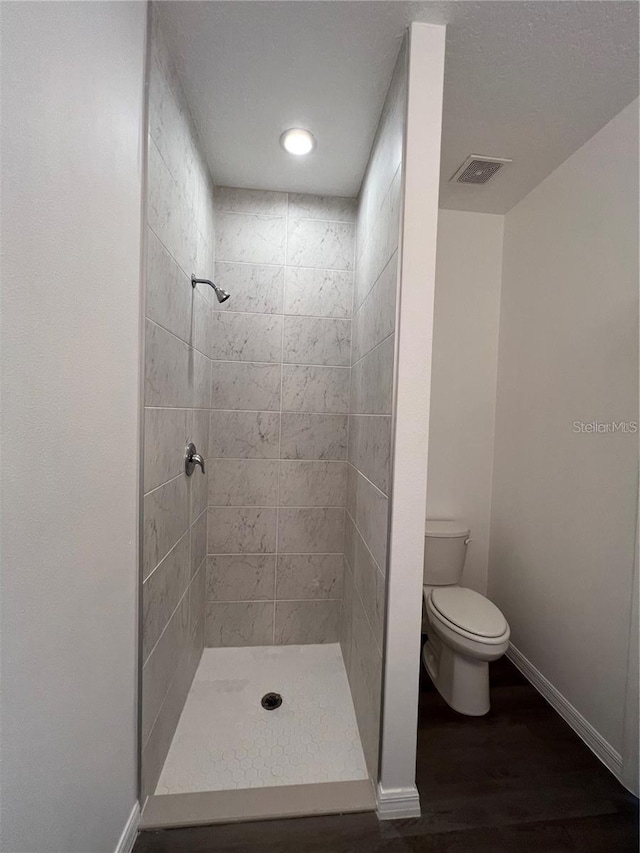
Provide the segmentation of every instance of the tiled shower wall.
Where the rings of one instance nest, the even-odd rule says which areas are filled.
[[[153,792],[203,648],[207,482],[198,469],[189,480],[182,469],[185,441],[193,440],[202,454],[208,452],[212,294],[193,290],[189,279],[193,270],[206,277],[213,275],[214,245],[212,186],[186,104],[168,54],[154,8],[149,90],[145,364],[143,555],[143,615],[142,760],[144,793]]]
[[[216,281],[232,295],[226,303],[214,303],[211,348],[212,360],[205,641],[210,646],[337,642],[342,593],[350,371],[355,223],[355,200],[218,187],[215,197],[216,235]]]
[[[369,772],[374,779],[377,773],[381,694],[383,633],[384,626],[394,362],[394,338],[398,274],[398,252],[402,190],[402,164],[406,93],[406,52],[402,48],[383,111],[361,192],[358,210],[348,454],[348,472],[344,586],[341,625],[341,644]]]

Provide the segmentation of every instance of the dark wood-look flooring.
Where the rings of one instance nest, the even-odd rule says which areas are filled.
[[[491,666],[492,709],[484,718],[468,718],[457,714],[446,705],[423,672],[421,689],[417,778],[422,804],[421,818],[380,823],[374,814],[333,816],[143,832],[139,837],[132,853],[361,853],[562,853],[638,853],[638,803],[605,769],[584,744],[505,658]]]

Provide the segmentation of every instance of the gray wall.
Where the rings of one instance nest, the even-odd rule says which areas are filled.
[[[225,188],[216,189],[216,281],[232,294],[228,302],[214,305],[211,341],[212,366],[205,644],[211,646],[336,642],[341,598],[351,338],[355,217],[355,200]]]
[[[136,636],[140,321],[141,181],[144,87],[145,3],[64,3],[2,4],[2,380],[1,607],[2,635],[0,848],[7,853],[112,853],[136,803]]]
[[[185,441],[192,440],[205,457],[208,451],[212,291],[191,288],[190,275],[213,276],[214,241],[212,185],[186,103],[170,59],[154,11],[149,76],[149,109],[146,283],[143,554],[143,684],[142,707],[143,786],[146,793],[155,787],[203,648],[207,481],[198,468],[189,479],[182,470]]]
[[[394,360],[394,337],[398,272],[398,248],[400,208],[402,193],[402,158],[406,92],[406,66],[403,53],[398,62],[384,108],[360,195],[358,211],[349,428],[347,504],[344,590],[341,623],[341,644],[364,749],[370,774],[377,777],[387,544]]]

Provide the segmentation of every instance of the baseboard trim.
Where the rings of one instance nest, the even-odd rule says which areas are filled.
[[[137,801],[133,807],[129,817],[124,827],[114,853],[131,853],[137,836],[138,829],[140,822],[140,806]]]
[[[421,813],[419,793],[415,785],[404,788],[386,789],[378,783],[376,792],[377,806],[377,813],[379,820],[393,820],[420,817]]]
[[[615,777],[622,783],[622,757],[582,715],[514,645],[510,644],[506,656],[568,724]]]

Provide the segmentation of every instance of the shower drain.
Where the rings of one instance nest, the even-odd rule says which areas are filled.
[[[274,710],[280,707],[282,703],[282,697],[280,694],[273,692],[269,692],[262,697],[261,704],[264,709],[269,710]]]

